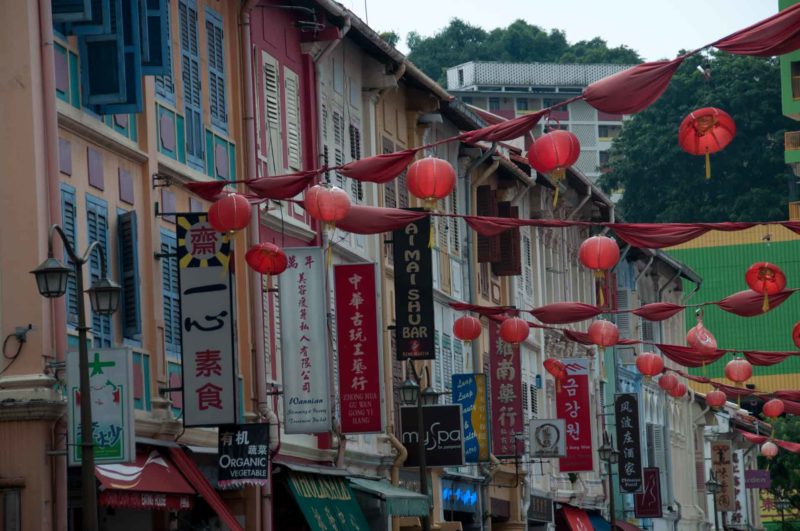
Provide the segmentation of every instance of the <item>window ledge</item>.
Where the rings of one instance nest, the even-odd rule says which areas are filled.
[[[149,156],[134,142],[115,131],[93,117],[63,102],[57,101],[58,125],[68,131],[86,138],[96,144],[133,161],[139,163],[145,162]]]

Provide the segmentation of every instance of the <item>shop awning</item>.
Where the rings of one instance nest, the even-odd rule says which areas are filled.
[[[625,521],[619,521],[619,520],[614,523],[616,528],[622,531],[642,531],[642,529],[636,526]]]
[[[584,510],[568,505],[562,505],[558,512],[559,512],[565,522],[567,527],[573,531],[593,531],[593,526],[588,515]],[[566,529],[562,526],[559,526],[557,521],[557,529]]]
[[[343,470],[331,469],[331,474],[324,473],[322,467],[308,467],[291,464],[282,464],[288,470],[287,484],[312,531],[369,531],[369,527],[363,514],[351,490]],[[310,469],[316,472],[304,471]]]
[[[393,485],[385,481],[380,481],[351,477],[349,479],[351,487],[370,494],[379,498],[385,502],[387,513],[394,516],[424,516],[428,514],[429,506],[429,502],[428,497],[404,488]]]
[[[168,448],[170,456],[182,473],[191,483],[214,511],[217,515],[222,523],[229,527],[231,531],[243,531],[243,529],[233,514],[223,501],[217,492],[209,482],[199,468],[180,446],[176,448]]]
[[[595,531],[611,531],[611,526],[609,522],[604,518],[598,514],[594,514],[590,513],[588,515],[591,522],[593,526]]]

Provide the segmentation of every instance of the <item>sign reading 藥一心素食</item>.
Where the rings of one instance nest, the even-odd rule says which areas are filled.
[[[642,487],[642,473],[638,402],[635,394],[624,393],[616,395],[615,400],[616,431],[617,437],[617,446],[619,453],[619,482],[621,490],[631,493],[640,491]]]
[[[465,455],[465,462],[470,463],[485,462],[490,460],[490,429],[488,421],[488,399],[486,374],[481,373],[474,374],[452,374],[452,402],[462,406]]]
[[[93,428],[94,456],[96,464],[126,463],[133,460],[135,455],[135,443],[132,363],[132,357],[130,349],[88,349],[90,395]],[[68,431],[68,460],[70,466],[80,466],[82,433],[81,426],[81,405],[80,382],[79,353],[71,350],[67,355],[67,379],[69,414]]]
[[[221,489],[238,488],[247,485],[258,485],[263,486],[268,484],[269,474],[269,424],[261,423],[224,426],[219,427],[218,460],[218,484]]]
[[[284,432],[292,434],[326,433],[332,430],[332,423],[328,358],[327,327],[324,270],[324,261],[322,249],[317,247],[284,248],[287,258],[288,268],[279,276],[281,344],[284,416]]]
[[[236,384],[232,288],[230,265],[231,249],[229,236],[218,232],[211,227],[205,214],[180,214],[176,216],[177,254],[180,290],[183,396],[183,418],[185,427],[213,426],[236,423],[238,414]]]
[[[430,230],[430,220],[428,216],[408,224],[403,228],[393,231],[393,256],[394,262],[396,358],[400,360],[411,359],[435,359],[434,328],[434,306],[432,260],[432,250],[429,246]]]
[[[459,466],[464,464],[463,419],[461,405],[434,405],[422,407],[423,416],[425,453],[426,465],[431,467],[452,466]],[[401,441],[408,453],[404,466],[409,467],[419,467],[419,443],[417,406],[401,407],[400,413],[401,427]]]

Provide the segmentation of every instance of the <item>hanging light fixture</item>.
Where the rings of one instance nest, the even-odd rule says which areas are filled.
[[[679,384],[679,380],[675,375],[671,373],[665,373],[659,378],[658,383],[659,387],[665,391],[669,391]]]
[[[771,399],[764,404],[762,408],[762,412],[765,416],[773,419],[778,417],[785,412],[785,406],[782,400],[778,399]]]
[[[588,330],[588,335],[592,343],[600,347],[609,347],[617,344],[619,339],[619,331],[616,325],[609,321],[600,319],[591,323]]]
[[[480,336],[482,329],[480,320],[470,315],[465,315],[455,320],[453,324],[453,332],[455,336],[462,341],[472,341],[476,339]]]
[[[514,344],[518,344],[524,341],[528,337],[530,330],[528,323],[523,319],[516,317],[512,317],[504,320],[500,326],[499,335],[507,343]]]
[[[246,197],[237,193],[229,193],[216,201],[209,207],[208,216],[208,222],[217,232],[226,233],[234,233],[247,227],[250,223],[252,207]]]
[[[710,392],[706,395],[706,402],[708,406],[715,409],[724,406],[727,401],[727,397],[725,393],[717,389]]]
[[[661,373],[664,368],[664,361],[659,355],[652,352],[645,352],[636,356],[636,366],[640,373],[644,375],[646,379],[648,379]]]
[[[762,311],[766,312],[770,309],[769,302],[769,296],[774,295],[782,291],[786,285],[786,277],[784,273],[778,266],[765,262],[759,262],[750,266],[745,274],[745,280],[751,290],[764,295]]]
[[[409,193],[425,202],[425,207],[430,210],[434,208],[437,201],[447,197],[455,187],[456,179],[456,174],[452,165],[446,160],[433,157],[426,157],[416,161],[409,166],[406,175],[406,180]]]

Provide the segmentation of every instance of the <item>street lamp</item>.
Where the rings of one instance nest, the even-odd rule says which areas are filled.
[[[69,272],[75,272],[78,312],[80,394],[85,399],[81,401],[81,439],[83,518],[83,529],[90,531],[98,531],[97,494],[95,484],[94,447],[93,438],[89,370],[85,308],[82,270],[94,250],[99,252],[101,267],[101,278],[93,282],[87,292],[89,296],[92,310],[99,315],[111,315],[118,309],[120,297],[120,286],[107,278],[107,271],[104,248],[98,241],[91,242],[82,256],[78,256],[61,227],[55,223],[50,229],[48,237],[48,257],[44,262],[31,272],[35,277],[39,293],[46,298],[59,298],[66,293]],[[64,266],[53,255],[53,234],[58,234],[72,263],[72,268]]]
[[[612,465],[617,463],[619,458],[619,451],[613,447],[613,443],[607,431],[603,431],[603,442],[598,450],[599,458],[607,464],[607,471],[610,517],[611,530],[615,531],[616,526],[615,505],[612,476]]]
[[[782,492],[776,498],[774,502],[776,509],[778,509],[780,513],[781,521],[781,530],[785,530],[785,522],[784,511],[790,507],[790,501],[784,497]]]
[[[717,480],[712,469],[709,472],[710,478],[705,484],[707,492],[708,492],[712,495],[714,515],[714,520],[715,530],[718,531],[718,523],[717,504],[716,495],[720,492],[722,488],[722,484]]]

